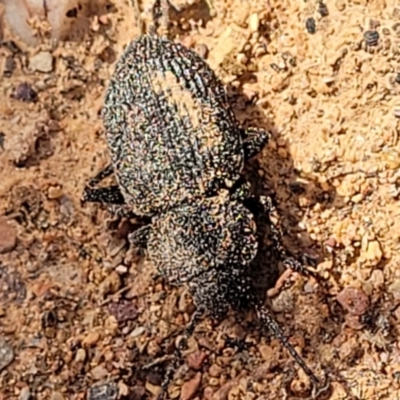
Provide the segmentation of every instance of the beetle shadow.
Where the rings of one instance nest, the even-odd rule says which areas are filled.
[[[210,0],[201,0],[185,6],[180,9],[174,9],[174,7],[170,7],[169,13],[172,21],[192,21],[196,23],[200,22],[204,27],[212,18],[213,10],[210,4]],[[171,26],[172,29],[170,33],[173,36],[178,33],[182,33],[185,29],[182,29],[182,26]],[[190,29],[191,28],[190,24],[187,24],[187,28]]]
[[[265,117],[265,108],[273,107],[268,104],[261,107],[257,104],[257,96],[251,99],[246,96],[242,89],[244,83],[250,79],[254,82],[255,77],[244,75],[238,87],[230,85],[226,87],[231,104],[238,119],[244,128],[253,127],[269,131],[273,145],[267,144],[259,154],[245,164],[243,177],[251,183],[253,193],[257,196],[268,196],[272,198],[277,211],[278,221],[278,226],[281,231],[283,245],[288,254],[299,260],[306,267],[315,267],[323,260],[330,257],[324,244],[313,240],[301,224],[307,210],[318,204],[320,212],[333,207],[341,207],[344,203],[342,197],[337,194],[336,189],[332,186],[321,187],[317,177],[310,174],[306,176],[295,168],[295,164],[290,152],[289,142],[280,135],[278,126]],[[250,272],[256,294],[264,300],[268,290],[274,287],[283,270],[279,257],[273,246],[271,232],[268,226],[269,218],[261,213],[254,210],[261,241],[258,255],[251,265]],[[319,295],[326,299],[329,295],[324,282]],[[320,327],[321,335],[325,328]],[[300,206],[307,203],[307,207]]]
[[[86,7],[80,8],[74,7],[67,11],[65,15],[70,23],[69,29],[64,35],[63,40],[66,40],[78,43],[84,41],[87,35],[90,30],[93,16],[99,17],[116,12],[116,7],[112,0],[99,0],[94,3],[88,3]],[[105,33],[109,28],[108,24],[99,24],[99,33],[105,35]]]

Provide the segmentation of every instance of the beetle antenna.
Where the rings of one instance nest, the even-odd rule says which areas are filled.
[[[255,308],[256,314],[259,320],[268,327],[273,334],[280,342],[289,352],[295,361],[303,370],[311,380],[315,387],[321,387],[322,385],[320,380],[308,366],[304,360],[295,349],[289,342],[288,339],[277,322],[268,309],[261,305],[256,305]]]

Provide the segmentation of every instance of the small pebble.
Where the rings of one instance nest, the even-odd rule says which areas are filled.
[[[288,157],[288,152],[283,148],[279,148],[278,150],[278,154],[280,158],[285,159],[289,158]]]
[[[111,382],[110,383],[100,384],[92,386],[88,391],[87,400],[115,400],[119,397],[118,388],[115,383]]]
[[[232,389],[237,383],[235,380],[230,380],[222,386],[215,392],[213,396],[213,400],[227,400],[228,398],[229,393]]]
[[[355,337],[351,337],[344,341],[343,342],[336,350],[341,360],[345,361],[346,360],[352,360],[357,353],[360,349],[360,345]]]
[[[116,60],[116,56],[115,52],[111,46],[107,46],[100,52],[99,57],[102,62],[110,63],[110,64],[115,62]]]
[[[307,397],[307,394],[311,388],[301,379],[296,378],[292,380],[290,384],[290,388],[291,392],[297,396],[297,398],[303,398]]]
[[[97,331],[93,331],[95,332],[91,332],[83,339],[82,344],[83,346],[90,347],[96,344],[100,339],[100,333]]]
[[[195,369],[193,370],[197,370],[201,369],[203,363],[206,357],[206,353],[199,350],[197,350],[187,356],[187,363],[189,367]]]
[[[380,244],[378,241],[375,240],[373,241],[368,242],[367,248],[365,254],[366,259],[371,262],[374,262],[375,265],[379,263],[382,260],[383,254]]]
[[[60,212],[64,217],[68,219],[72,218],[72,217],[74,213],[74,205],[71,199],[68,197],[64,195],[63,194],[60,198],[60,209],[59,207]]]
[[[220,386],[220,379],[215,377],[210,377],[209,381],[208,379],[208,384],[213,387],[217,387]]]
[[[329,252],[331,252],[336,248],[337,244],[337,243],[334,237],[330,236],[325,242],[325,245]]]
[[[385,280],[384,274],[382,270],[378,269],[377,269],[372,272],[372,273],[369,280],[374,288],[380,288],[384,286]]]
[[[344,0],[336,0],[335,4],[338,10],[340,11],[344,11],[346,7],[346,1]]]
[[[208,386],[204,388],[203,395],[203,399],[206,400],[211,400],[213,399],[213,395],[214,391],[212,387]]]
[[[274,360],[267,361],[265,362],[255,369],[253,377],[258,380],[261,379],[265,379],[265,378],[271,371],[272,370],[278,366],[279,364],[278,359],[277,361],[276,356]]]
[[[14,353],[13,349],[5,340],[5,339],[0,337],[0,371],[1,371],[7,367],[7,366],[13,362],[15,356]]]
[[[115,268],[115,270],[119,275],[123,275],[127,273],[128,272],[128,268],[125,265],[121,264],[119,265]]]
[[[161,390],[161,387],[157,385],[155,385],[148,381],[146,381],[145,386],[146,390],[150,392],[153,396],[158,396]]]
[[[147,329],[143,326],[138,326],[130,333],[130,337],[135,338],[143,334],[146,330]]]
[[[9,55],[8,55],[5,60],[3,72],[3,76],[7,77],[8,78],[12,76],[14,69],[15,71],[16,64],[14,59],[13,56]]]
[[[109,22],[109,16],[108,18],[107,14],[103,14],[105,15],[101,15],[98,17],[99,23],[103,25],[107,25]]]
[[[8,222],[6,218],[2,217],[0,217],[0,254],[3,254],[11,251],[15,248],[17,241],[17,232],[15,228],[11,225]]]
[[[249,61],[247,56],[243,53],[239,53],[237,56],[237,62],[243,65],[246,65],[248,62]]]
[[[53,69],[53,57],[51,53],[46,51],[43,51],[38,53],[31,58],[29,63],[31,70],[47,73],[52,71]]]
[[[51,132],[57,132],[61,130],[62,128],[58,122],[59,121],[57,121],[53,119],[49,119],[47,123],[47,127],[50,133]]]
[[[215,351],[216,346],[215,342],[212,341],[208,338],[204,337],[200,337],[198,341],[198,344],[203,347],[211,351]]]
[[[267,362],[272,363],[273,361],[276,357],[276,355],[274,351],[271,346],[267,345],[260,345],[258,348],[263,360]]]
[[[106,368],[101,365],[99,365],[95,367],[90,371],[91,378],[97,381],[103,379],[107,377],[109,373],[108,372]]]
[[[201,382],[202,375],[199,371],[193,378],[188,381],[187,381],[182,385],[181,392],[180,400],[189,400],[193,398],[200,386]]]
[[[129,395],[129,389],[127,385],[122,381],[119,381],[118,384],[118,388],[119,396],[123,398],[124,398]]]
[[[217,364],[215,363],[211,365],[208,372],[211,377],[219,377],[221,375],[222,371],[222,368]]]
[[[104,322],[104,327],[107,332],[107,334],[109,334],[115,337],[119,329],[119,325],[117,320],[115,316],[111,315],[109,316],[108,316]],[[127,334],[129,332],[129,328],[127,327],[125,327],[123,331],[124,331],[124,334]]]
[[[59,198],[63,196],[63,191],[59,188],[54,186],[50,186],[48,190],[48,197],[50,200],[54,200]]]
[[[351,314],[356,316],[360,316],[364,314],[367,310],[369,306],[369,299],[363,290],[358,288],[352,287],[345,287],[337,296],[337,300],[345,310]]]
[[[50,398],[50,400],[63,400],[65,399],[63,395],[59,392],[53,392]]]
[[[107,350],[104,354],[104,360],[107,362],[112,362],[114,358],[115,355],[113,351],[111,350]]]
[[[313,34],[317,33],[316,32],[316,23],[314,18],[312,17],[311,17],[306,20],[306,28],[308,32],[308,33]]]
[[[99,287],[99,291],[101,295],[105,296],[109,294],[112,294],[118,291],[121,285],[121,279],[117,272],[113,271],[101,282],[101,283]]]
[[[260,16],[256,13],[254,13],[250,15],[249,20],[249,27],[251,32],[254,33],[258,31],[260,22],[259,17]]]
[[[377,46],[380,38],[379,32],[375,30],[368,30],[366,31],[365,31],[363,36],[365,41],[368,46]]]
[[[325,17],[329,15],[328,9],[326,5],[321,0],[318,4],[318,8],[317,10],[321,17]]]
[[[81,348],[77,350],[75,357],[75,361],[78,362],[84,362],[86,359],[86,353],[85,349]]]
[[[111,302],[108,307],[109,311],[115,318],[118,323],[122,323],[128,321],[136,319],[138,316],[138,311],[136,305],[132,301],[123,299],[118,302]]]
[[[37,99],[37,94],[36,92],[29,83],[24,82],[18,85],[12,97],[13,97],[18,100],[25,102],[35,102]]]
[[[29,400],[33,397],[31,397],[31,393],[29,387],[23,387],[20,392],[18,399],[19,400]]]
[[[183,313],[187,312],[188,311],[188,307],[190,303],[188,301],[188,295],[187,291],[183,291],[181,295],[179,296],[178,305],[178,310]]]

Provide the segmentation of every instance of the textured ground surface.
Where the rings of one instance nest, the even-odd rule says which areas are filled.
[[[328,16],[316,1],[280,0],[215,0],[212,12],[201,1],[173,18],[175,39],[200,52],[228,86],[238,116],[244,124],[273,128],[274,139],[249,168],[258,192],[276,192],[287,247],[294,252],[307,252],[316,262],[318,271],[328,279],[324,287],[294,274],[268,291],[270,305],[294,344],[318,375],[323,367],[333,378],[332,399],[398,399],[400,394],[400,343],[397,336],[400,319],[400,229],[399,180],[400,152],[399,135],[400,113],[400,8],[394,0],[329,0],[326,4]],[[107,212],[94,205],[80,206],[80,195],[85,182],[108,161],[99,113],[104,90],[117,56],[138,31],[132,7],[122,0],[114,0],[114,6],[99,17],[93,17],[87,37],[52,48],[45,44],[28,49],[5,29],[5,39],[14,38],[24,52],[14,53],[4,45],[1,49],[0,161],[0,399],[130,399],[153,398],[163,377],[163,364],[151,371],[141,371],[140,366],[167,353],[172,334],[185,324],[193,310],[184,290],[173,290],[152,279],[153,267],[128,251],[125,238],[129,225],[111,223]],[[170,390],[171,398],[238,399],[279,399],[305,396],[309,383],[277,341],[263,334],[252,315],[231,316],[215,329],[204,319],[189,345],[188,357]],[[306,19],[315,18],[316,33],[307,32]],[[242,346],[233,345],[225,336],[240,339]],[[367,33],[369,46],[364,42],[364,33],[371,28],[379,33]],[[107,392],[102,398],[95,394],[100,390]]]

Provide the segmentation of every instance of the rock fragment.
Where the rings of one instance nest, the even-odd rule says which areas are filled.
[[[15,356],[13,348],[7,343],[5,339],[0,337],[0,371],[4,370],[5,368],[13,362]]]
[[[51,72],[53,69],[53,57],[51,53],[47,51],[42,51],[33,56],[30,60],[29,65],[32,70],[40,72],[47,73]]]
[[[17,232],[15,228],[10,224],[9,223],[6,218],[2,217],[0,217],[0,254],[3,254],[11,251],[15,248],[17,241]]]

